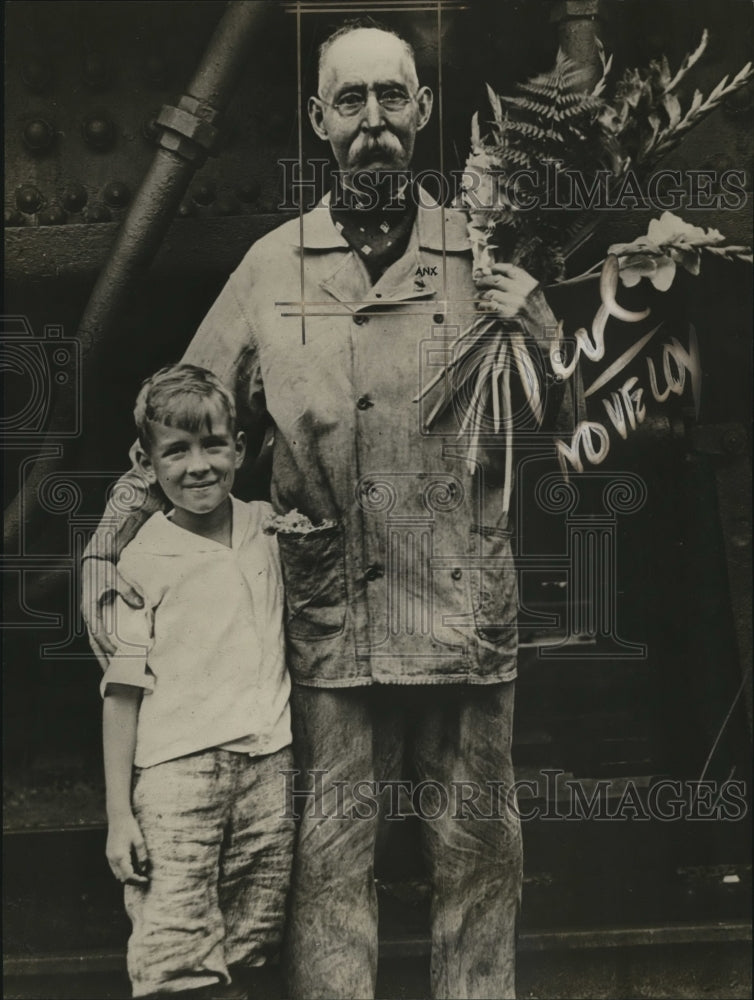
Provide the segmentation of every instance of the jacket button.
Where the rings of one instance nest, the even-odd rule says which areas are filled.
[[[456,566],[451,572],[451,578],[456,581],[460,580],[462,577],[462,570]]]
[[[433,322],[436,324],[441,324],[445,322],[445,317],[443,313],[436,313],[433,317]]]
[[[368,317],[362,314],[356,314],[353,319],[354,323],[359,326],[368,323]]]
[[[366,410],[374,405],[373,401],[366,395],[362,395],[357,399],[357,404],[358,409],[362,410]]]
[[[384,575],[384,567],[379,563],[373,563],[368,566],[365,572],[365,576],[366,580],[372,582],[383,577]]]

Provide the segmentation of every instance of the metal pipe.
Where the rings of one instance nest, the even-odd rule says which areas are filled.
[[[250,44],[261,19],[272,5],[266,0],[231,0],[217,27],[201,62],[184,95],[175,107],[164,107],[156,121],[163,129],[156,154],[124,221],[89,299],[77,332],[82,358],[81,381],[85,380],[92,367],[94,355],[126,300],[136,279],[147,270],[157,252],[195,172],[215,150],[220,133],[218,122],[232,94],[248,56]],[[38,511],[37,494],[40,484],[59,465],[60,457],[44,457],[44,451],[58,452],[59,448],[48,448],[51,442],[57,444],[56,429],[68,426],[77,400],[61,392],[53,412],[42,452],[24,485],[5,512],[5,552],[17,551],[23,518],[27,523]]]
[[[587,72],[584,82],[585,88],[593,86],[600,77],[600,63],[596,45],[598,23],[600,16],[600,0],[559,0],[554,7],[550,19],[557,24],[560,48],[569,58],[583,66]]]

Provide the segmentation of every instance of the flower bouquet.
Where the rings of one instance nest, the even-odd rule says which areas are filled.
[[[611,87],[612,60],[599,45],[602,73],[595,86],[586,88],[584,70],[559,51],[554,68],[517,86],[514,96],[501,96],[487,86],[492,116],[484,132],[475,113],[471,128],[471,150],[465,166],[460,203],[466,211],[475,272],[487,273],[496,259],[522,266],[542,284],[581,282],[599,278],[604,259],[575,277],[566,278],[568,259],[591,238],[604,216],[586,197],[576,212],[572,201],[559,206],[556,191],[564,188],[591,195],[603,185],[607,201],[626,185],[641,182],[664,156],[680,144],[690,129],[754,76],[749,62],[731,79],[724,77],[706,97],[697,89],[685,112],[675,91],[701,57],[709,41],[706,29],[697,48],[686,56],[674,74],[664,56],[644,69],[630,69]],[[468,467],[474,472],[485,413],[490,411],[495,432],[502,426],[507,438],[505,500],[507,510],[512,481],[512,377],[518,377],[535,422],[542,423],[543,409],[537,361],[519,323],[482,314],[452,343],[450,360],[414,399],[420,401],[442,383],[443,392],[424,422],[429,428],[452,402],[461,407],[459,436],[469,434]],[[678,266],[698,275],[702,250],[732,260],[752,260],[748,247],[727,245],[719,231],[700,229],[667,212],[650,223],[648,234],[633,242],[609,247],[608,257],[627,287],[647,276],[660,291],[670,287]],[[544,176],[544,196],[532,197],[531,179]],[[561,356],[557,338],[550,348],[551,359]]]

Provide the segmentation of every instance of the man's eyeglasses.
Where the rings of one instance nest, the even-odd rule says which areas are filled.
[[[334,109],[344,117],[354,116],[362,112],[366,106],[369,92],[362,90],[350,90],[340,95],[334,102],[329,102],[320,97],[318,99]],[[375,88],[375,94],[377,101],[385,112],[394,113],[402,111],[415,98],[401,88],[393,87]]]

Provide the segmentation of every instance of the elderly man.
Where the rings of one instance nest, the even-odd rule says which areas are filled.
[[[302,811],[288,927],[287,970],[293,997],[373,997],[377,962],[377,904],[373,874],[378,792],[393,795],[397,776],[424,783],[402,787],[422,817],[423,844],[432,888],[432,990],[435,997],[514,997],[515,938],[522,869],[519,821],[504,794],[513,782],[510,752],[516,653],[517,590],[503,503],[502,453],[481,450],[471,477],[453,409],[428,433],[413,397],[435,369],[427,366],[482,307],[518,320],[536,340],[554,320],[532,278],[520,269],[503,263],[474,283],[464,215],[430,203],[428,195],[384,172],[408,172],[417,136],[433,110],[431,90],[419,85],[411,47],[390,30],[351,26],[340,30],[321,46],[318,95],[309,99],[309,116],[316,134],[330,145],[339,169],[331,198],[258,241],[232,276],[186,352],[185,360],[211,368],[234,388],[251,439],[272,447],[272,502],[280,514],[298,510],[316,530],[278,533],[286,583],[288,660],[293,680],[294,746],[301,777],[294,802]],[[87,555],[112,560],[151,505],[133,502],[124,516],[115,500]],[[108,587],[128,590],[102,563],[89,565],[87,599],[99,603]],[[100,622],[92,615],[93,642],[106,654],[110,646]]]

